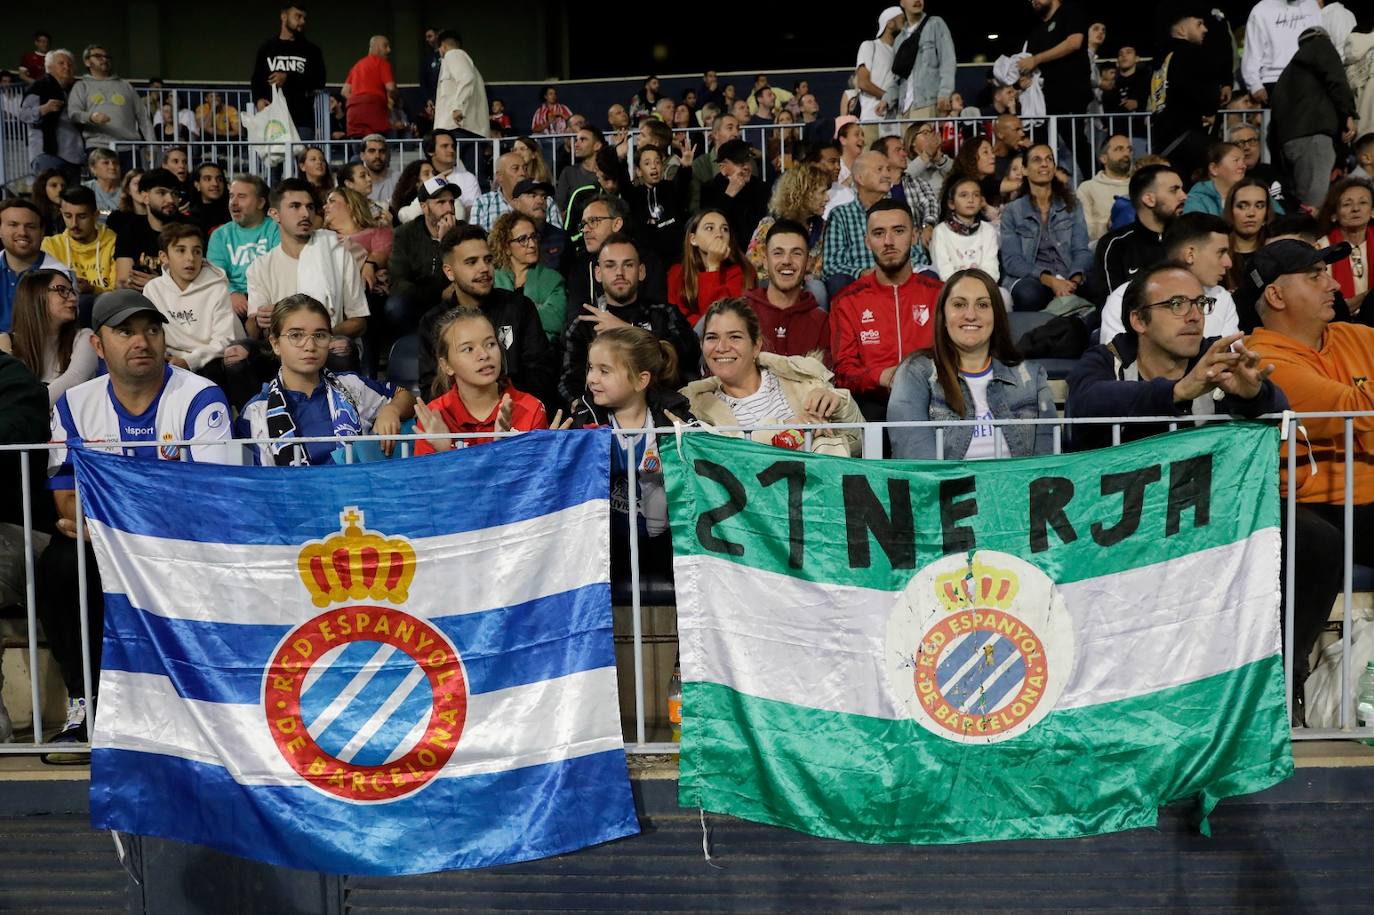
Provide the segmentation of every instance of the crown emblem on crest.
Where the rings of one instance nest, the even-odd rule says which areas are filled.
[[[937,597],[951,613],[974,607],[994,607],[1005,610],[1011,607],[1018,590],[1018,578],[1013,572],[985,564],[975,559],[971,564],[962,569],[937,576],[934,582],[934,589]]]
[[[332,603],[368,598],[402,604],[407,600],[409,587],[415,572],[415,551],[407,539],[389,538],[363,528],[364,514],[355,506],[347,506],[340,514],[341,532],[323,540],[307,543],[298,557],[298,571],[316,607],[325,607]]]

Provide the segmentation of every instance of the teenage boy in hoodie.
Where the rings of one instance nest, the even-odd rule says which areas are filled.
[[[116,141],[154,140],[150,116],[144,100],[127,81],[113,73],[109,51],[101,45],[92,44],[83,51],[83,61],[88,73],[73,85],[68,98],[68,108],[71,119],[80,127],[87,148],[111,148]]]
[[[943,284],[937,278],[913,270],[911,259],[916,240],[911,212],[902,202],[885,197],[871,206],[867,214],[865,242],[875,261],[875,268],[844,289],[831,304],[831,322],[834,386],[849,389],[867,420],[884,421],[893,377],[900,362],[912,352],[933,347],[935,306]]]
[[[811,356],[819,359],[829,367],[831,363],[831,343],[828,316],[804,285],[808,270],[808,233],[803,225],[786,219],[773,223],[765,237],[765,268],[768,282],[747,292],[747,301],[760,319],[764,351],[784,356]]]
[[[226,274],[204,258],[205,238],[201,229],[192,223],[175,223],[164,229],[159,235],[160,257],[163,273],[144,286],[144,295],[154,303],[167,320],[164,329],[167,362],[209,378],[224,389],[233,405],[240,406],[254,394],[253,383],[245,367],[231,378],[224,365],[223,352],[238,334]]]
[[[79,295],[90,296],[113,289],[117,280],[114,259],[116,236],[113,231],[100,224],[95,195],[90,188],[76,184],[63,190],[60,208],[66,230],[61,234],[44,238],[41,250],[71,267],[76,276]]]

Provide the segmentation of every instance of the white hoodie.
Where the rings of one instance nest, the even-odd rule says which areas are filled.
[[[197,371],[210,361],[221,356],[224,350],[238,335],[226,274],[207,260],[197,276],[184,291],[178,288],[173,278],[165,272],[147,283],[143,292],[169,321],[165,326],[165,340],[168,355],[183,358],[192,371]]]
[[[1306,29],[1323,26],[1321,9],[1316,0],[1261,0],[1253,8],[1247,20],[1244,52],[1241,63],[1242,80],[1250,92],[1257,91],[1276,81],[1297,51],[1299,37]]]

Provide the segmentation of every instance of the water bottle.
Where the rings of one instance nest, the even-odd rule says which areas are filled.
[[[668,715],[671,728],[671,740],[676,743],[681,741],[682,725],[682,685],[680,667],[675,666],[668,688]],[[1374,715],[1370,715],[1373,720]]]
[[[1369,661],[1364,672],[1359,679],[1357,686],[1356,722],[1358,727],[1374,727],[1374,661]],[[1368,745],[1374,746],[1374,739],[1366,739],[1362,741]]]

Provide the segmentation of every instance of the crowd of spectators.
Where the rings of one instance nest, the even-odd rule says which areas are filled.
[[[943,458],[1039,455],[1052,449],[1050,426],[994,426],[991,421],[1058,417],[1044,358],[1072,359],[1065,413],[1076,418],[1374,410],[1374,310],[1368,309],[1374,134],[1357,137],[1357,91],[1344,75],[1338,2],[1260,0],[1251,15],[1239,75],[1229,24],[1172,2],[1162,10],[1167,37],[1151,71],[1126,42],[1108,60],[1105,27],[1074,2],[1030,0],[1041,21],[1020,53],[993,66],[982,118],[969,120],[953,79],[957,36],[919,0],[905,0],[877,17],[877,36],[860,47],[851,94],[827,116],[804,81],[787,91],[759,76],[745,96],[708,70],[699,88],[673,100],[654,77],[600,120],[574,111],[548,86],[524,136],[509,142],[486,189],[458,155],[465,138],[509,134],[514,122],[452,30],[427,32],[423,158],[396,169],[387,140],[399,101],[386,37],[376,35],[344,84],[345,134],[356,139],[357,158],[334,167],[316,145],[300,148],[295,175],[268,184],[168,144],[156,169],[126,169],[108,141],[157,134],[159,121],[94,44],[82,53],[88,74],[77,81],[73,56],[39,36],[21,74],[29,84],[17,114],[28,126],[37,179],[31,197],[0,200],[0,351],[4,384],[46,391],[52,422],[24,428],[17,395],[0,409],[8,441],[124,440],[132,457],[296,466],[340,461],[340,448],[298,438],[415,431],[418,454],[475,446],[501,431],[602,426],[642,431],[615,454],[616,537],[640,536],[646,568],[667,573],[670,554],[655,426],[783,426],[752,437],[785,448],[858,455],[861,437],[851,428],[804,434],[790,426],[871,421],[987,421],[944,430]],[[1299,671],[1337,587],[1345,442],[1337,421],[1307,424],[1313,468],[1298,485]],[[66,449],[51,452],[55,535],[39,561],[39,610],[73,698],[81,695],[71,465]],[[314,126],[309,98],[324,85],[323,55],[304,38],[305,9],[294,3],[281,10],[280,33],[257,50],[252,85],[259,106],[281,91],[305,140]],[[1046,114],[1117,114],[1153,111],[1153,147],[1108,129],[1089,163],[1085,132],[1074,143],[1034,141],[1026,128]],[[1355,420],[1356,561],[1374,565],[1374,425]],[[894,458],[935,458],[933,430],[893,429],[887,445]],[[198,131],[233,137],[241,117],[212,98],[194,114]],[[771,123],[797,125],[786,153],[742,140],[741,131]],[[1253,102],[1270,105],[1273,162],[1261,162],[1260,135],[1244,112]],[[541,133],[570,134],[572,161],[552,175]],[[387,380],[407,349],[419,355],[414,392]],[[1077,427],[1065,441],[1074,449],[1107,445],[1102,428]],[[65,740],[85,740],[83,700],[74,698]],[[630,460],[638,469],[639,504],[631,509],[624,486]],[[192,449],[158,445],[186,437],[207,440]]]

